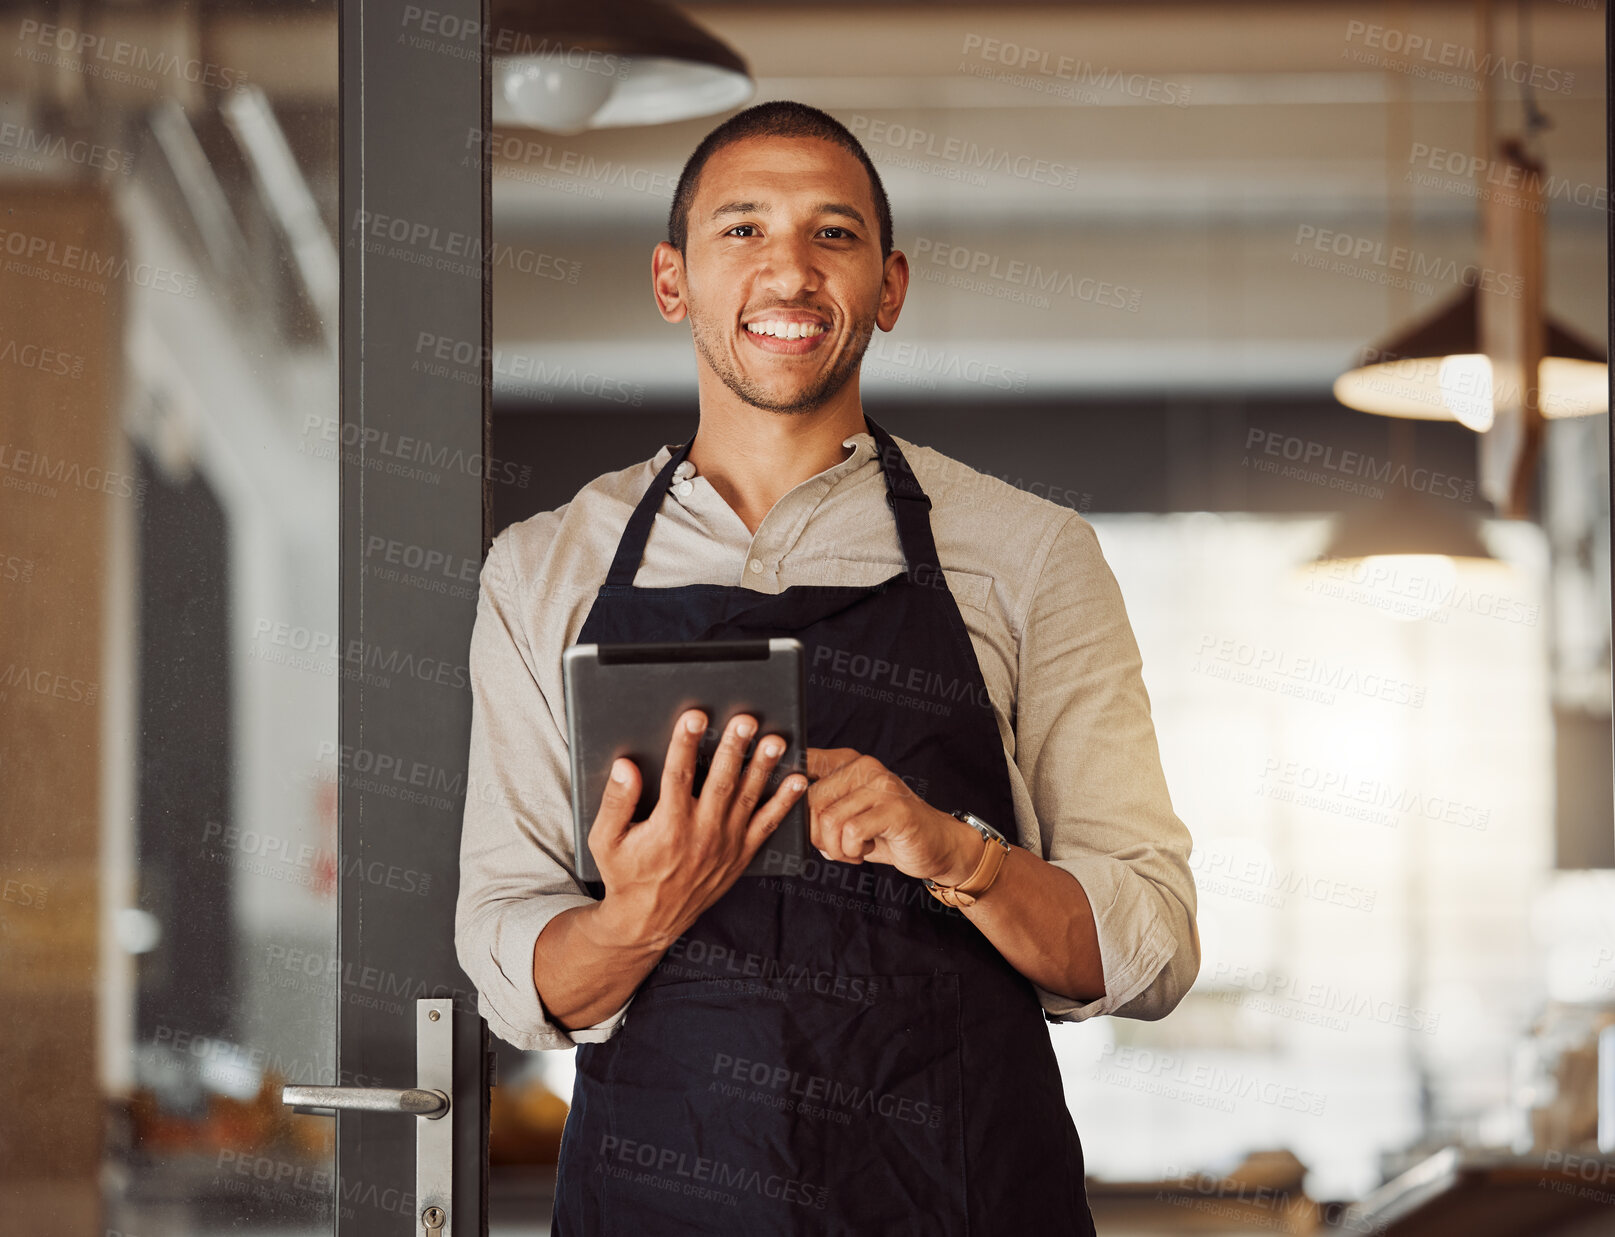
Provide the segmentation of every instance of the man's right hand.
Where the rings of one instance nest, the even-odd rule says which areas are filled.
[[[755,718],[741,713],[728,721],[698,798],[692,794],[698,754],[708,720],[700,710],[689,710],[677,720],[666,756],[656,805],[648,819],[634,824],[631,817],[640,797],[641,773],[629,758],[616,760],[587,842],[607,890],[598,915],[620,942],[665,950],[732,886],[805,790],[808,778],[799,773],[787,777],[764,803],[765,786],[787,745],[779,735],[763,736],[748,763],[744,753],[758,726]]]
[[[533,980],[542,1005],[556,1023],[567,1030],[595,1026],[623,1007],[674,941],[734,883],[807,786],[807,776],[794,772],[760,808],[763,789],[787,745],[777,734],[763,737],[749,763],[743,757],[757,723],[745,714],[730,719],[699,796],[691,796],[697,757],[707,718],[697,709],[681,715],[669,746],[656,808],[644,822],[632,823],[642,779],[630,760],[618,759],[589,836],[589,845],[607,889],[603,900],[561,911],[541,930],[534,945]]]

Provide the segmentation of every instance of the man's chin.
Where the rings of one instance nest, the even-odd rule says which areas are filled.
[[[821,409],[838,395],[847,383],[843,381],[826,387],[799,384],[786,388],[766,388],[751,384],[731,388],[742,400],[756,408],[785,415],[810,413]]]
[[[784,414],[802,414],[816,412],[825,408],[841,397],[847,385],[846,380],[832,387],[796,393],[793,398],[777,400],[770,405],[774,411]]]
[[[791,401],[777,401],[754,395],[743,395],[742,398],[751,406],[760,410],[780,415],[802,415],[817,411],[829,401],[827,397],[819,397],[807,400],[799,399]]]

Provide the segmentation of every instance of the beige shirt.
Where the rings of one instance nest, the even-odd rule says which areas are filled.
[[[1200,967],[1189,834],[1172,809],[1161,766],[1138,651],[1117,585],[1090,526],[1077,512],[1018,489],[934,451],[896,440],[932,502],[930,517],[941,564],[968,629],[998,721],[1022,844],[1077,877],[1093,907],[1106,987],[1103,997],[1084,1003],[1038,989],[1042,1007],[1056,1020],[1077,1020],[1108,1013],[1153,1020],[1169,1012],[1189,988]],[[457,957],[479,991],[479,1008],[495,1033],[521,1049],[559,1048],[609,1038],[633,1003],[596,1026],[568,1032],[551,1021],[538,998],[532,975],[534,942],[551,917],[591,901],[576,881],[561,656],[576,641],[630,514],[671,453],[665,446],[654,459],[596,478],[564,506],[513,525],[496,537],[484,566],[469,661],[473,714],[456,926]],[[793,488],[776,503],[754,535],[708,482],[686,461],[655,519],[635,583],[643,588],[714,582],[773,594],[795,585],[874,586],[905,565],[872,436],[862,432],[845,441],[851,457]]]

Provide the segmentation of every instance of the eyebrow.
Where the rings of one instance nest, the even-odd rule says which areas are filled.
[[[711,218],[715,220],[727,215],[759,213],[768,215],[772,208],[770,204],[747,201],[733,201],[721,205],[712,212]],[[845,203],[825,202],[818,205],[813,213],[837,215],[851,219],[861,226],[867,227],[864,217],[854,206]]]

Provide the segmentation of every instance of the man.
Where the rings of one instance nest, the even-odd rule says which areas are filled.
[[[471,658],[475,710],[462,862],[456,945],[494,1031],[521,1048],[581,1047],[557,1183],[556,1234],[1090,1234],[1080,1149],[1044,1023],[1110,1013],[1157,1019],[1177,1004],[1199,970],[1188,834],[1169,806],[1131,627],[1090,525],[1081,516],[886,433],[862,412],[857,368],[874,329],[894,328],[909,284],[878,174],[853,136],[823,112],[786,102],[741,111],[707,137],[686,165],[651,271],[663,318],[689,324],[698,359],[700,422],[692,442],[589,484],[567,505],[504,530],[486,561]],[[575,879],[559,657],[570,643],[738,638],[795,635],[807,647],[811,860],[797,870],[743,879],[739,873],[806,786],[799,774],[764,801],[761,787],[777,756],[744,718],[682,718],[652,816],[630,824],[640,776],[621,760],[589,839],[606,891],[596,903]],[[689,794],[696,746],[708,722],[726,728],[700,797]]]

